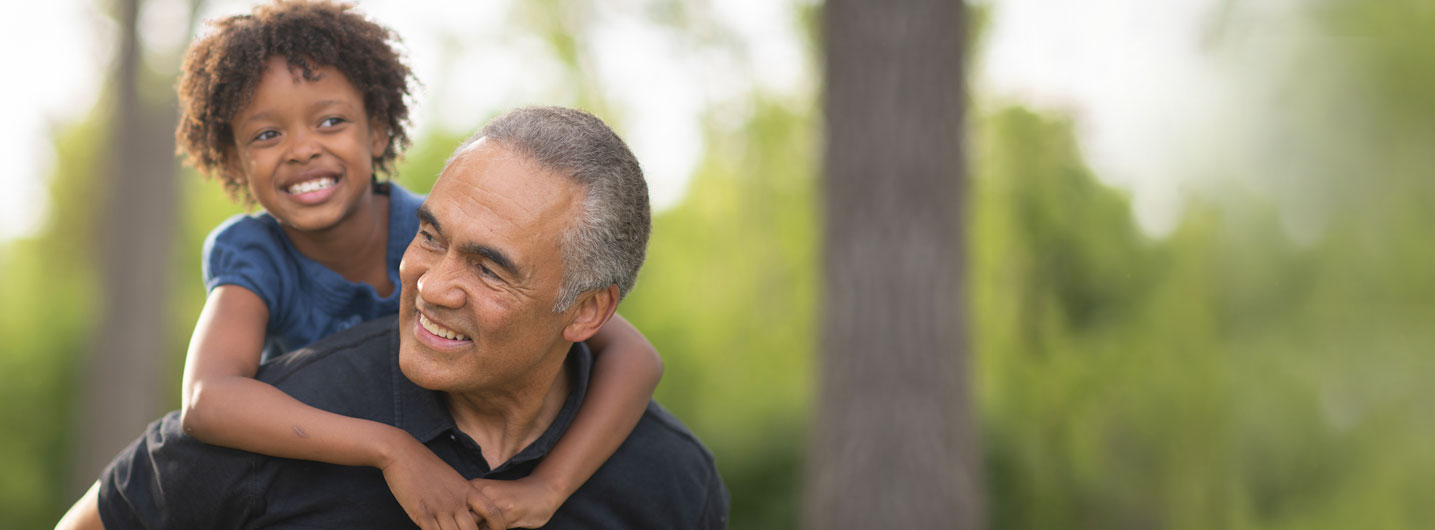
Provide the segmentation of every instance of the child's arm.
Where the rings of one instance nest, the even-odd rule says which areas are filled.
[[[500,513],[453,469],[402,429],[377,422],[347,417],[308,406],[270,385],[253,378],[258,368],[269,310],[261,298],[248,289],[228,284],[215,288],[207,298],[190,344],[184,373],[182,424],[186,432],[205,442],[273,456],[381,469],[392,492],[413,521],[425,530],[439,528],[439,517],[447,521],[441,526],[465,528],[473,526],[454,522],[461,517],[473,522],[470,510],[479,513],[491,528],[506,528]]]
[[[472,481],[484,495],[493,500],[514,528],[531,528],[545,525],[560,506],[611,456],[634,429],[644,413],[662,374],[663,364],[658,352],[635,327],[616,313],[588,342],[594,353],[591,381],[577,417],[553,449],[527,478],[510,481],[476,479]]]

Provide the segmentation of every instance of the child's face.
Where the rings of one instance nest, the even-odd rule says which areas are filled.
[[[298,73],[290,71],[283,56],[270,59],[251,102],[237,112],[231,124],[236,143],[229,166],[245,175],[251,195],[262,207],[281,222],[295,229],[313,231],[334,227],[349,216],[369,195],[374,153],[386,148],[387,134],[366,115],[362,96],[340,71],[328,66],[317,69],[319,80],[307,81]]]

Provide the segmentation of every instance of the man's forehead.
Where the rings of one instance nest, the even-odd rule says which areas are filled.
[[[491,234],[500,231],[514,230],[513,236],[548,239],[566,227],[580,201],[581,191],[576,183],[544,168],[499,142],[481,139],[462,150],[439,178],[425,204],[440,223],[471,223],[463,227],[453,227],[455,231],[466,231],[476,228]]]

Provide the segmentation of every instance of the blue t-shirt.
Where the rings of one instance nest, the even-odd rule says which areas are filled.
[[[398,268],[404,252],[418,231],[417,209],[424,199],[392,183],[378,185],[378,194],[387,190],[389,198],[389,228],[386,253],[386,269],[394,290],[388,297],[381,297],[369,284],[350,282],[332,270],[298,252],[284,233],[276,219],[266,212],[231,217],[212,231],[204,243],[203,275],[207,292],[221,285],[238,285],[258,295],[268,307],[269,313],[262,360],[266,361],[285,353],[308,345],[317,339],[378,317],[398,312],[400,291]]]

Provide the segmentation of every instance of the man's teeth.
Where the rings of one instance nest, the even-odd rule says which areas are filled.
[[[292,194],[300,194],[325,189],[330,187],[337,183],[335,179],[331,177],[322,178],[301,182],[290,186],[288,192]]]
[[[452,340],[468,340],[468,337],[443,327],[429,320],[421,312],[419,315],[419,321],[422,327],[434,335]]]

